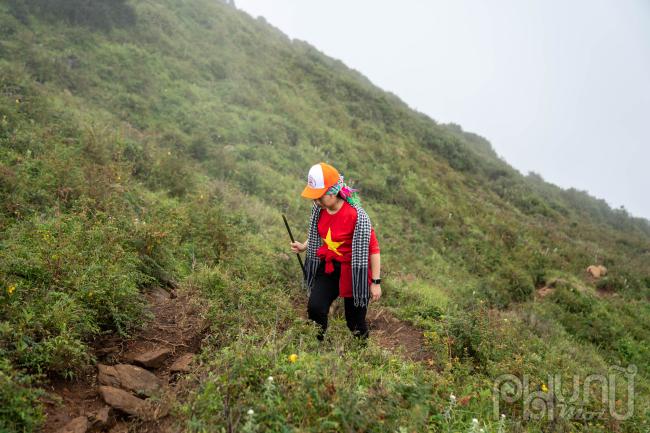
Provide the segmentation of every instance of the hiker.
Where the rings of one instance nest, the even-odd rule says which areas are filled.
[[[307,242],[291,242],[291,250],[296,253],[306,252],[304,281],[309,294],[308,307],[309,318],[321,326],[317,337],[321,342],[327,329],[329,308],[334,300],[339,296],[344,298],[345,316],[348,328],[357,337],[365,340],[368,336],[368,328],[366,320],[367,307],[370,300],[377,301],[381,297],[380,276],[380,249],[369,218],[361,206],[356,190],[347,186],[343,178],[335,168],[325,163],[320,163],[311,167],[308,176],[308,183],[301,195],[314,201],[312,208]]]

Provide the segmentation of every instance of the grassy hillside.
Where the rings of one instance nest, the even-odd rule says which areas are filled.
[[[56,376],[73,377],[94,362],[89,343],[105,333],[128,334],[145,321],[142,288],[173,281],[198,289],[209,307],[211,327],[193,390],[175,409],[180,423],[189,431],[409,431],[466,431],[475,417],[486,431],[648,431],[650,414],[650,224],[577,190],[563,190],[532,174],[524,176],[499,159],[487,141],[456,126],[439,124],[373,85],[363,76],[305,43],[291,40],[270,25],[213,0],[84,1],[80,0],[13,0],[0,3],[0,288],[0,431],[34,431],[44,420],[38,405],[39,385]],[[299,275],[279,214],[286,213],[295,232],[305,234],[310,203],[299,197],[309,166],[322,160],[332,163],[359,189],[382,246],[383,305],[421,328],[435,356],[434,368],[404,360],[374,344],[359,348],[338,319],[329,332],[332,338],[321,347],[316,344],[313,327],[300,320],[289,299],[300,291]],[[500,405],[506,421],[492,419],[492,384],[501,374],[529,375],[532,391],[544,390],[549,373],[582,377],[632,363],[637,367],[634,417],[621,422],[610,419],[523,419],[521,401]],[[610,274],[597,282],[586,278],[584,270],[590,264],[605,264]],[[596,396],[587,401],[584,410],[602,410]],[[617,396],[622,413],[626,400],[622,379]],[[551,287],[546,297],[535,296],[541,287]],[[452,405],[449,395],[467,399]],[[286,360],[295,352],[298,362]]]

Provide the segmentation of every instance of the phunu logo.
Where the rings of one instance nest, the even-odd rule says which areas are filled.
[[[609,409],[609,417],[619,421],[627,420],[634,415],[636,365],[630,365],[626,368],[615,365],[611,365],[607,373],[591,374],[584,378],[577,375],[573,375],[572,387],[562,386],[562,376],[558,374],[549,374],[547,384],[543,384],[542,391],[536,391],[535,386],[528,375],[524,373],[523,382],[518,376],[511,374],[504,374],[496,378],[493,384],[493,414],[495,419],[499,419],[501,401],[511,404],[521,401],[522,405],[521,412],[525,420],[535,419],[539,420],[546,417],[550,420],[559,419],[605,419]],[[627,394],[627,405],[623,404],[624,400],[619,397]],[[595,398],[598,394],[598,384],[601,391],[600,399]],[[623,384],[619,376],[623,376]],[[571,394],[566,393],[571,390]],[[623,413],[619,412],[624,409]]]
[[[309,175],[308,178],[308,185],[313,188],[316,188],[316,179],[311,175]]]

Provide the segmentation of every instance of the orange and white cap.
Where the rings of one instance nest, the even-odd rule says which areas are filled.
[[[324,195],[328,189],[337,183],[339,179],[339,173],[335,168],[328,164],[324,163],[319,163],[311,167],[308,174],[308,182],[301,195],[303,197],[311,199],[317,199]]]

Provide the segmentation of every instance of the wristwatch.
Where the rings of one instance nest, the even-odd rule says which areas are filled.
[[[374,284],[378,284],[378,286],[381,282],[381,278],[377,279],[371,279],[371,282]]]

